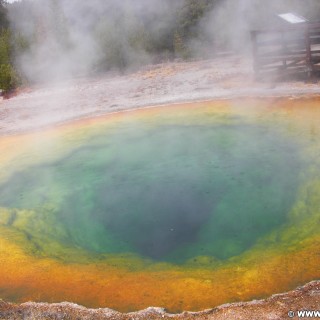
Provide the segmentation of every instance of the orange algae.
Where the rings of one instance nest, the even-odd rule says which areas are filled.
[[[224,266],[217,267],[212,270],[207,267],[180,267],[174,266],[160,267],[158,271],[145,270],[140,272],[132,272],[122,268],[115,268],[110,265],[110,259],[103,261],[87,261],[87,263],[64,263],[48,258],[34,257],[25,253],[18,246],[1,239],[1,271],[0,286],[7,289],[11,293],[3,298],[9,299],[13,298],[22,301],[44,301],[53,302],[65,300],[70,301],[93,307],[106,306],[124,311],[144,308],[151,305],[163,306],[173,311],[185,309],[192,310],[199,310],[221,304],[227,301],[243,301],[258,297],[264,297],[273,293],[284,291],[315,278],[319,277],[319,258],[315,253],[320,243],[320,237],[312,237],[300,249],[288,252],[276,250],[264,253],[263,258],[259,258],[259,251],[248,254],[239,261],[230,261]],[[134,266],[135,260],[129,262]]]
[[[15,301],[41,301],[56,302],[66,300],[93,307],[108,307],[123,311],[137,310],[152,305],[164,307],[172,311],[204,309],[228,302],[249,300],[288,290],[308,281],[319,278],[320,273],[319,268],[320,257],[317,253],[320,242],[320,233],[318,229],[320,200],[320,175],[317,158],[320,144],[319,134],[320,110],[318,100],[279,100],[264,101],[248,100],[246,101],[225,101],[193,104],[138,110],[134,112],[115,114],[100,118],[83,120],[42,131],[41,136],[37,133],[12,137],[3,137],[0,141],[1,150],[5,150],[0,159],[2,167],[12,169],[0,176],[0,182],[6,179],[9,174],[18,168],[57,157],[69,148],[74,148],[81,143],[81,139],[99,132],[99,126],[107,126],[114,127],[124,121],[135,121],[143,119],[151,125],[155,121],[169,117],[168,121],[175,122],[173,114],[177,117],[184,117],[186,126],[191,122],[202,121],[229,121],[224,117],[230,114],[234,117],[244,114],[248,123],[257,121],[278,123],[283,131],[301,141],[316,139],[312,144],[304,143],[304,153],[312,160],[307,172],[302,173],[302,183],[296,202],[289,214],[289,220],[287,224],[260,239],[253,247],[242,254],[224,261],[207,257],[198,257],[181,265],[165,263],[154,263],[135,255],[93,255],[79,249],[63,247],[60,243],[48,243],[48,248],[55,247],[60,255],[39,254],[19,227],[13,228],[10,224],[10,218],[6,218],[6,209],[0,209],[0,260],[1,266],[0,287],[3,293],[2,298]],[[42,152],[37,159],[28,157],[29,148]],[[207,119],[203,120],[203,115],[208,115]],[[251,108],[241,108],[245,105]]]

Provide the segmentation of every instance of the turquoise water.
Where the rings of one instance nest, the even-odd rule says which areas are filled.
[[[97,133],[93,138],[84,140],[82,144],[57,161],[43,163],[16,173],[4,184],[0,186],[0,206],[15,209],[29,209],[33,211],[24,230],[32,240],[35,234],[42,234],[66,244],[99,253],[132,253],[158,261],[183,262],[194,257],[204,255],[224,259],[237,255],[248,249],[263,235],[286,222],[286,216],[294,201],[299,183],[298,176],[302,163],[294,142],[268,127],[244,124],[179,126],[175,125],[152,125],[132,124]],[[41,243],[37,244],[41,251]]]

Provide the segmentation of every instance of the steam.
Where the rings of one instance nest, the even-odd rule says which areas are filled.
[[[273,27],[278,21],[277,14],[289,12],[294,12],[305,17],[311,21],[316,20],[320,21],[320,3],[316,0],[308,0],[304,1],[298,0],[270,0],[266,1],[260,0],[218,0],[210,11],[205,14],[198,26],[198,37],[189,41],[189,49],[195,57],[210,57],[214,53],[224,52],[228,51],[245,54],[251,53],[251,46],[250,31],[254,29],[260,29]]]
[[[274,21],[269,18],[277,13],[293,11],[312,19],[320,16],[320,6],[318,0],[271,0],[267,1],[257,0],[139,0],[135,1],[99,0],[82,1],[72,0],[22,0],[9,5],[10,20],[15,37],[16,64],[30,82],[45,82],[53,80],[82,76],[112,69],[123,72],[144,65],[179,57],[174,47],[175,33],[184,23],[181,19],[181,12],[187,8],[203,7],[204,14],[192,27],[192,34],[182,41],[188,58],[210,58],[216,53],[229,51],[246,53],[250,51],[250,29],[272,26]]]
[[[166,53],[166,41],[173,42],[167,38],[176,22],[176,12],[182,2],[178,0],[173,4],[167,0],[110,1],[96,0],[87,1],[65,0],[24,0],[10,5],[10,17],[11,25],[18,42],[16,62],[29,81],[40,82],[85,75],[92,72],[108,70],[114,68],[122,71],[145,64],[154,62],[157,58],[155,52]]]

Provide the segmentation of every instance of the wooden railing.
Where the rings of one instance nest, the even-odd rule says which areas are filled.
[[[293,25],[288,27],[251,31],[251,36],[253,52],[253,64],[256,75],[258,77],[262,75],[264,71],[272,71],[283,72],[292,71],[296,72],[299,71],[305,72],[309,77],[314,72],[320,69],[320,23],[302,23],[304,24]]]

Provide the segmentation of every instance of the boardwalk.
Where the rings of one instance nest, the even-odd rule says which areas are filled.
[[[262,30],[255,30],[251,31],[251,36],[253,51],[254,70],[257,78],[261,78],[268,71],[275,72],[280,75],[284,74],[302,72],[310,77],[315,72],[320,70],[320,22],[315,23],[303,23],[288,25],[276,28],[270,28]]]

